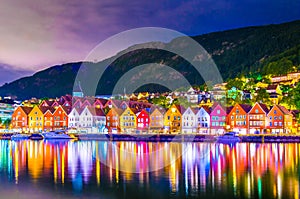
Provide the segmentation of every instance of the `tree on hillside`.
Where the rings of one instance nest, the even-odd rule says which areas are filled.
[[[249,78],[246,84],[245,83],[244,89],[248,91],[252,91],[250,92],[254,91],[254,90],[256,86],[255,81],[255,79],[251,78]]]
[[[289,95],[291,99],[291,104],[292,102],[294,106],[295,104],[296,109],[299,110],[300,110],[300,83],[297,83],[296,87],[289,93]]]
[[[265,104],[270,105],[272,104],[269,98],[269,93],[265,90],[267,89],[262,88],[258,90],[257,89],[256,95],[253,99],[254,102],[264,103]]]
[[[178,97],[180,98],[176,98],[173,102],[173,104],[184,106],[186,108],[190,107],[194,104],[189,102],[188,102],[187,98],[183,97]]]
[[[271,62],[265,66],[264,65],[263,72],[266,74],[283,75],[288,74],[286,73],[294,71],[293,62],[286,58],[279,59],[281,60]]]
[[[233,87],[237,88],[238,90],[242,90],[243,88],[244,82],[242,80],[235,78],[236,79],[231,79],[227,82],[226,86],[226,90],[227,88],[228,90],[232,88]]]

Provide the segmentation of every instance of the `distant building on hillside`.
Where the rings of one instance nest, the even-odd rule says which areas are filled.
[[[10,120],[14,111],[14,110],[17,105],[14,101],[15,100],[9,99],[5,99],[7,98],[0,100],[0,118],[2,122],[7,121],[5,120]]]
[[[81,87],[80,82],[76,83],[78,84],[75,83],[75,85],[73,89],[73,97],[84,97],[84,94]]]

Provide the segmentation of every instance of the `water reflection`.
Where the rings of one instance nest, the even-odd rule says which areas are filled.
[[[197,196],[209,197],[214,196],[252,198],[272,197],[277,198],[299,198],[299,157],[300,147],[298,143],[288,144],[268,144],[240,143],[233,145],[210,143],[180,143],[132,142],[60,141],[56,142],[50,141],[15,141],[0,140],[0,166],[1,184],[8,180],[10,188],[28,180],[39,188],[55,189],[57,194],[63,194],[67,192],[71,194],[88,192],[95,195],[108,190],[114,190],[114,196],[130,196],[131,191],[139,190],[137,194],[152,198],[156,195],[160,196],[188,197]],[[168,166],[162,168],[164,164]],[[43,187],[47,181],[47,186]]]

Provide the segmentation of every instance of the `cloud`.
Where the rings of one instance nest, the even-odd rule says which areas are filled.
[[[189,34],[198,34],[211,31],[231,28],[250,24],[257,25],[260,21],[267,23],[273,15],[280,16],[275,19],[282,20],[289,20],[289,13],[292,13],[292,19],[300,16],[295,12],[289,12],[294,6],[294,10],[300,4],[295,1],[289,1],[288,5],[281,0],[275,1],[265,1],[259,4],[264,6],[260,7],[248,0],[244,3],[237,0],[219,0],[215,1],[207,0],[160,0],[146,1],[134,0],[130,1],[118,0],[91,0],[87,1],[77,0],[47,0],[43,1],[29,0],[0,0],[0,42],[1,46],[0,51],[0,62],[12,66],[14,70],[40,70],[55,64],[59,64],[74,61],[83,60],[94,47],[102,41],[111,36],[118,33],[129,29],[148,26],[152,26],[169,28]],[[264,13],[268,13],[268,17],[264,17]],[[275,9],[277,13],[273,13],[272,9]],[[265,6],[269,3],[272,6]]]
[[[6,83],[12,82],[13,81],[22,77],[31,75],[35,72],[34,71],[28,70],[23,70],[15,69],[17,70],[12,70],[12,66],[7,65],[5,64],[1,64],[0,62],[0,86]]]

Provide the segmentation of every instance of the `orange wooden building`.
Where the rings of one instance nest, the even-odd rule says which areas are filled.
[[[232,130],[240,133],[241,134],[247,134],[249,129],[248,118],[248,112],[250,111],[251,107],[250,105],[242,104],[236,104],[227,115],[227,124],[230,125],[230,129],[232,129]]]
[[[26,132],[29,130],[28,120],[28,116],[32,109],[32,107],[24,107],[20,106],[16,108],[16,109],[12,115],[12,127],[16,129],[20,129],[21,131]]]

